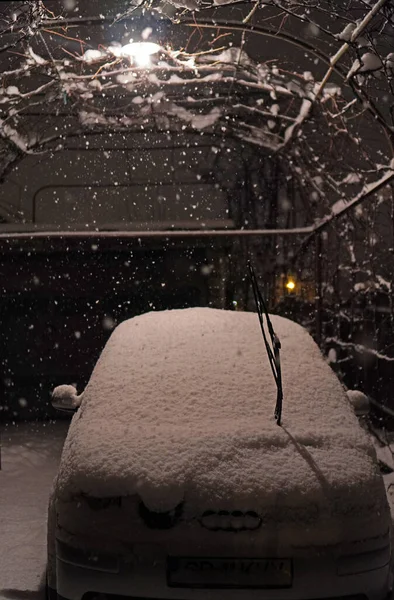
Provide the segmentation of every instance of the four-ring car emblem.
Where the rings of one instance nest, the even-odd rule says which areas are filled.
[[[204,512],[199,520],[201,526],[212,531],[218,531],[237,532],[249,530],[250,531],[256,530],[262,525],[262,519],[255,511],[238,511],[240,510],[230,511],[223,510],[217,511],[209,510]]]

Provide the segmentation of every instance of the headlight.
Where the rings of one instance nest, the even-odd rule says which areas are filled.
[[[104,572],[116,573],[119,572],[119,563],[118,558],[116,555],[77,548],[73,547],[58,540],[56,540],[56,554],[58,559],[62,562],[76,566]]]
[[[359,554],[342,556],[337,561],[337,574],[340,576],[356,574],[375,570],[383,567],[389,564],[390,560],[390,546],[386,546],[386,547],[376,550]]]

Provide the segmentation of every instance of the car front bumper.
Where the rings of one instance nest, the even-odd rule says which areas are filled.
[[[167,584],[167,557],[156,552],[154,562],[148,552],[144,557],[132,555],[107,562],[98,562],[90,566],[73,565],[63,553],[57,551],[56,566],[56,584],[58,597],[68,600],[94,599],[99,595],[106,595],[114,600],[117,595],[135,599],[170,600],[244,600],[246,596],[248,600],[316,600],[320,599],[375,600],[383,600],[388,596],[390,569],[389,559],[384,565],[369,571],[340,574],[344,570],[341,565],[348,564],[345,570],[349,571],[349,560],[338,564],[338,560],[325,556],[302,556],[293,558],[293,579],[291,587],[270,589],[265,588],[219,589],[211,589],[183,587],[172,587]],[[355,571],[376,566],[366,553],[363,558],[361,567],[357,567],[357,560],[350,561],[350,570]],[[387,548],[387,558],[391,554]]]

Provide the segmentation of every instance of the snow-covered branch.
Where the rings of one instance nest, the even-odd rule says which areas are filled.
[[[21,3],[25,8],[5,29],[8,35],[27,35],[10,67],[0,76],[4,84],[0,91],[0,114],[3,124],[1,138],[20,158],[28,153],[61,150],[74,131],[136,130],[140,128],[166,130],[188,128],[204,133],[232,136],[279,157],[288,173],[306,195],[322,205],[316,214],[328,214],[315,225],[318,231],[386,185],[392,177],[379,181],[370,189],[370,173],[381,168],[367,146],[361,144],[357,133],[361,123],[370,114],[379,122],[388,140],[393,135],[385,114],[376,107],[368,73],[361,71],[365,81],[355,74],[345,81],[349,68],[346,57],[357,50],[360,44],[372,52],[370,39],[378,24],[382,33],[392,17],[387,0],[378,0],[367,5],[359,0],[359,19],[354,20],[345,8],[329,1],[317,3],[312,18],[307,0],[301,0],[297,4],[271,0],[246,7],[245,17],[237,24],[216,20],[186,19],[181,9],[192,9],[189,0],[184,5],[177,0],[178,9],[172,16],[172,27],[191,28],[201,33],[199,45],[191,52],[164,44],[156,49],[149,60],[149,68],[140,64],[119,42],[94,47],[80,36],[78,28],[85,24],[94,27],[112,23],[121,17],[111,14],[86,16],[67,13],[53,15],[39,2],[33,11],[28,3]],[[281,65],[280,58],[270,63],[259,62],[246,54],[244,49],[225,44],[227,34],[236,31],[249,35],[269,35],[293,44],[327,63],[325,75],[318,77],[313,72],[299,73]],[[317,28],[321,35],[332,38],[329,53],[315,45],[297,38],[292,31],[297,20]],[[32,114],[47,121],[50,131],[28,131],[32,124]],[[337,16],[338,29],[329,30],[322,23],[329,13]],[[265,6],[271,6],[269,25],[259,25],[259,17]],[[196,0],[192,6],[203,10],[210,4]],[[390,59],[381,62],[389,77],[391,71]],[[391,157],[383,151],[379,162],[389,163]],[[211,33],[220,26],[220,34],[213,44]],[[352,148],[361,156],[356,162],[351,159]],[[125,11],[122,17],[132,21],[135,15]],[[354,197],[348,204],[342,200],[346,197]],[[349,98],[349,84],[355,97]],[[335,72],[335,85],[329,80]],[[287,29],[287,18],[294,26]],[[333,42],[340,48],[332,52]]]
[[[328,225],[345,214],[368,198],[374,195],[382,188],[388,185],[392,181],[394,180],[394,160],[393,164],[389,166],[383,175],[378,180],[368,184],[365,184],[361,191],[352,199],[348,201],[342,199],[338,201],[332,206],[331,205],[330,213],[317,224],[315,228],[315,232],[319,232]]]
[[[351,342],[346,342],[336,337],[328,337],[324,340],[326,344],[333,344],[339,347],[353,350],[360,354],[367,354],[376,358],[382,360],[389,362],[394,362],[394,358],[381,353],[375,349],[366,346],[362,344],[358,344]]]
[[[320,99],[334,71],[335,67],[349,49],[351,44],[355,43],[367,27],[376,14],[387,4],[389,0],[378,0],[371,8],[358,25],[354,24],[354,28],[351,28],[350,39],[344,43],[334,55],[330,59],[330,65],[322,79],[307,99],[305,99],[295,123],[287,131],[285,135],[285,146],[291,141],[310,114],[313,104]],[[369,56],[368,66],[366,62],[361,69],[366,71],[370,70],[370,63],[376,64],[377,60],[381,68],[382,63],[377,54],[372,53],[368,53],[364,56]],[[343,33],[339,37],[343,40]],[[350,71],[347,77],[350,78]]]

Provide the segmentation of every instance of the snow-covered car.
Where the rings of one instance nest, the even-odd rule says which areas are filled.
[[[360,426],[345,391],[308,333],[300,326],[276,315],[270,318],[282,345],[283,413],[280,427],[273,417],[277,391],[257,314],[201,308],[147,313],[124,322],[114,330],[81,397],[72,386],[61,386],[53,392],[56,406],[75,409],[50,501],[48,527],[48,587],[50,596],[79,600],[86,594],[180,600],[240,600],[244,598],[270,600],[340,598],[377,600],[385,598],[389,590],[390,536],[390,514],[383,483],[369,437]]]

